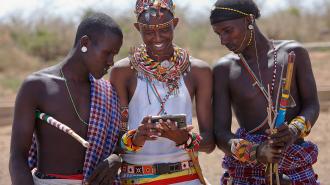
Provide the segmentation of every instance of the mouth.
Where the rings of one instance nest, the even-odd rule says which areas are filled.
[[[165,47],[165,44],[163,43],[157,43],[159,44],[154,44],[154,48],[159,49],[161,49]]]

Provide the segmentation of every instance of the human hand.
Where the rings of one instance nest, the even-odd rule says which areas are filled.
[[[115,154],[113,154],[111,155],[103,161],[97,165],[92,174],[88,179],[87,182],[88,185],[105,185],[112,184],[116,176],[121,165],[121,160],[119,156]]]
[[[257,153],[256,151],[257,161],[265,164],[270,163],[276,163],[281,159],[281,155],[282,151],[281,149],[272,145],[273,141],[271,140],[266,140],[257,147]]]
[[[148,116],[144,117],[141,124],[139,125],[133,138],[133,144],[137,146],[143,146],[146,140],[156,140],[160,134],[160,133],[157,128],[156,125],[151,123],[151,116]]]
[[[297,131],[285,124],[284,124],[279,127],[275,129],[277,130],[273,133],[272,134],[269,128],[268,130],[267,128],[266,133],[269,134],[269,139],[271,139],[273,141],[272,146],[280,148],[283,150],[296,141],[299,137]]]
[[[177,123],[168,119],[165,123],[161,118],[159,121],[158,129],[160,130],[161,134],[161,136],[169,139],[173,141],[178,145],[180,145],[186,143],[189,138],[189,132],[194,128],[191,125],[186,127],[180,128],[177,127]]]

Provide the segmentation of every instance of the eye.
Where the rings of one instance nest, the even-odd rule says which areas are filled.
[[[223,32],[223,33],[230,34],[232,32],[232,28],[226,28]]]

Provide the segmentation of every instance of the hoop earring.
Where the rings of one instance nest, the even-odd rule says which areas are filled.
[[[249,24],[248,27],[249,30],[253,30],[254,28],[255,27],[251,24]]]
[[[87,48],[86,46],[82,46],[81,48],[81,52],[86,53],[88,49]]]

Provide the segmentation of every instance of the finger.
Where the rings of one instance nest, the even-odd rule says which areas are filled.
[[[177,128],[176,124],[175,123],[177,122],[172,122],[172,121],[168,119],[166,122],[166,124],[170,130],[176,130]]]
[[[277,128],[280,133],[282,131],[288,129],[288,126],[286,124],[282,124],[281,126]]]
[[[106,183],[105,179],[107,175],[107,168],[103,169],[102,171],[97,177],[94,181],[95,181],[95,184],[100,185],[107,185],[104,183]]]
[[[95,180],[99,174],[100,168],[95,168],[95,169],[92,174],[87,180],[88,184],[93,185]]]
[[[271,130],[270,129],[266,129],[265,132],[266,134],[271,135]]]
[[[282,135],[284,136],[277,138],[275,138],[271,139],[275,142],[273,143],[281,143],[282,142],[287,143],[291,140],[291,136],[289,135]]]
[[[288,130],[280,132],[279,132],[270,136],[272,139],[278,139],[284,137],[285,137],[285,136],[290,134]]]
[[[170,130],[170,129],[167,124],[160,119],[160,124],[162,128],[162,130],[166,132]]]
[[[193,130],[195,128],[193,127],[195,126],[189,125],[188,126],[184,128],[187,132],[189,132]]]
[[[286,146],[284,142],[277,142],[279,143],[274,143],[270,145],[274,148],[282,148]]]
[[[142,123],[148,123],[150,121],[151,124],[151,116],[149,115],[147,116],[146,116],[142,119]]]

